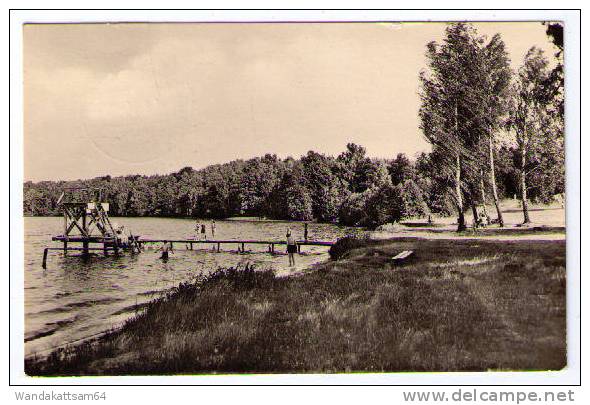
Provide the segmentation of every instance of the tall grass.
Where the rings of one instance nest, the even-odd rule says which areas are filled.
[[[519,242],[424,240],[408,238],[389,241],[357,241],[340,250],[338,258],[303,276],[279,279],[271,272],[258,271],[250,266],[221,270],[184,284],[152,303],[122,328],[95,342],[61,351],[44,360],[26,362],[25,369],[29,375],[155,374],[316,372],[379,371],[439,371],[560,369],[566,365],[565,327],[565,242]],[[403,250],[414,250],[416,259],[402,266],[393,265],[389,258]]]

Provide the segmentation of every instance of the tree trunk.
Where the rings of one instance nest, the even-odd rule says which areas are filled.
[[[504,227],[504,222],[502,213],[500,203],[498,196],[495,175],[495,169],[493,148],[493,140],[490,132],[489,137],[489,152],[490,174],[490,180],[492,188],[492,192],[494,203],[497,213],[497,221],[500,227]]]
[[[477,206],[475,202],[472,202],[471,204],[473,219],[473,227],[474,229],[478,228],[478,217]]]
[[[460,157],[458,154],[456,158],[455,183],[456,198],[458,213],[458,226],[457,230],[458,232],[466,230],[466,226],[464,214],[462,194],[461,191],[461,164]]]
[[[525,167],[526,165],[526,139],[524,139],[521,149],[521,161],[520,174],[521,198],[524,220],[523,224],[527,224],[531,223],[529,215],[527,196],[526,173]]]
[[[482,202],[483,212],[486,218],[488,217],[486,205],[486,197],[484,181],[483,169],[481,170],[480,171],[480,190]]]
[[[463,202],[461,188],[461,169],[460,148],[458,148],[456,157],[455,184],[456,199],[458,212],[458,225],[457,232],[466,231],[466,226],[464,212]],[[458,118],[458,105],[455,99],[454,111],[455,134],[457,143],[459,141]]]

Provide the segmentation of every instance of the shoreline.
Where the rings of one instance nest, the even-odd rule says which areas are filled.
[[[57,346],[28,354],[24,355],[26,361],[37,357],[46,358],[56,351],[68,347],[72,347],[79,346],[85,343],[92,343],[96,340],[110,333],[117,332],[124,327],[126,322],[137,314],[131,314],[128,318],[102,331],[93,334],[89,336],[80,338]],[[314,254],[320,259],[312,263],[301,266],[296,266],[292,269],[285,265],[278,269],[272,268],[277,278],[288,277],[297,277],[305,274],[308,272],[313,271],[318,267],[330,260],[329,255],[327,251]],[[177,287],[175,286],[157,292],[160,297],[172,292]],[[150,302],[159,298],[155,298],[137,306],[141,307],[138,312],[143,311]],[[275,254],[287,257],[287,253],[277,253]],[[260,271],[268,271],[272,269],[263,269]],[[190,280],[185,281],[190,283]],[[305,253],[303,255],[309,255]]]
[[[411,229],[396,231],[369,231],[370,238],[374,239],[383,240],[398,238],[418,238],[448,240],[479,240],[502,241],[532,241],[536,240],[547,241],[551,241],[566,240],[567,235],[564,227],[550,232],[544,231],[522,231],[522,233],[517,235],[512,234],[502,234],[502,232],[486,234],[485,229],[482,233],[468,232],[464,232],[458,233],[449,229],[434,232],[429,229]],[[498,228],[492,228],[492,230],[501,230]],[[521,228],[511,228],[518,231]]]
[[[411,236],[387,240],[367,239],[336,261],[326,261],[288,275],[272,276],[266,270],[242,275],[238,271],[205,283],[202,287],[186,286],[150,303],[143,312],[125,322],[122,328],[75,347],[52,352],[43,361],[25,360],[28,375],[97,375],[253,372],[292,372],[401,371],[406,367],[414,371],[447,371],[497,369],[559,369],[565,365],[565,240],[515,240],[510,245],[497,240],[422,239]],[[414,325],[417,320],[432,316],[440,320],[440,314],[432,313],[433,308],[451,311],[445,319],[448,323],[457,315],[462,321],[441,326],[448,332],[439,332]],[[404,248],[414,250],[416,257],[398,269],[387,259]],[[506,330],[506,319],[522,328],[519,339],[503,332],[496,337],[485,334],[486,330]],[[547,291],[549,299],[521,293],[522,297],[502,296],[506,290],[514,290]],[[439,356],[440,350],[427,349],[433,345],[447,347],[457,358],[445,366]],[[405,339],[398,334],[400,329],[412,331],[414,349],[403,347]],[[497,360],[478,351],[491,345],[499,354]],[[457,292],[460,302],[448,301],[447,288]],[[407,359],[406,351],[431,359]],[[406,359],[401,363],[390,356],[390,350]],[[510,309],[519,305],[526,308],[517,314]],[[373,319],[383,304],[388,310]],[[457,352],[456,343],[470,346]],[[390,308],[394,296],[402,300]],[[530,329],[531,316],[539,324]],[[363,337],[369,329],[378,335]],[[378,353],[391,364],[370,354]],[[371,326],[373,321],[381,325],[375,329]],[[463,358],[462,350],[472,353]],[[355,341],[352,347],[345,341]],[[512,299],[523,300],[508,304]]]

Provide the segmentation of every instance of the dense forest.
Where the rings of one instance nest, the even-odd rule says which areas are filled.
[[[247,160],[238,160],[197,170],[187,167],[169,175],[111,177],[107,176],[87,180],[52,182],[24,183],[24,215],[62,215],[57,202],[64,188],[73,187],[94,187],[103,189],[103,199],[110,203],[110,214],[114,216],[159,216],[217,218],[237,216],[253,216],[277,219],[332,221],[350,225],[374,226],[413,216],[423,216],[433,213],[447,215],[453,211],[452,197],[443,183],[436,180],[436,166],[432,164],[430,154],[423,153],[412,160],[402,153],[390,161],[368,158],[364,148],[352,143],[347,145],[346,151],[335,158],[311,151],[299,159],[280,159],[270,154]],[[503,147],[497,150],[497,173],[500,196],[511,197],[518,193],[516,177],[519,159],[517,149]],[[549,201],[554,194],[562,191],[563,179],[553,179],[544,187],[537,188],[528,196],[534,200]]]
[[[110,202],[110,214],[114,216],[160,216],[214,218],[249,216],[293,220],[310,220],[371,227],[409,217],[457,213],[459,229],[465,228],[464,212],[484,202],[495,204],[498,224],[503,225],[500,200],[517,196],[522,200],[524,222],[528,222],[527,201],[548,202],[565,190],[562,40],[562,27],[558,24],[548,24],[547,33],[557,47],[555,68],[550,69],[548,60],[538,48],[531,48],[518,72],[511,71],[504,43],[499,35],[487,40],[468,24],[449,24],[442,44],[432,43],[427,45],[428,68],[420,73],[422,106],[420,110],[421,128],[433,150],[411,157],[401,154],[390,160],[369,158],[362,146],[349,143],[345,151],[335,157],[312,151],[301,157],[281,159],[271,154],[250,159],[209,166],[198,170],[188,167],[167,175],[110,177],[106,176],[87,180],[26,182],[24,186],[24,214],[41,216],[60,215],[58,200],[65,187],[94,187],[103,189],[103,200]]]

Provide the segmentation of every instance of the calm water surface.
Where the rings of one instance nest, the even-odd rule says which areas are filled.
[[[276,246],[276,256],[266,253],[267,245],[246,245],[246,254],[237,254],[237,245],[223,245],[220,253],[210,251],[212,246],[203,244],[200,250],[187,251],[184,245],[174,244],[175,252],[167,263],[160,261],[158,253],[149,249],[138,255],[124,254],[118,257],[95,255],[85,261],[76,253],[70,253],[66,258],[58,251],[50,251],[46,270],[42,269],[42,256],[44,247],[58,247],[62,245],[51,241],[51,236],[63,233],[63,219],[55,217],[47,218],[25,218],[25,354],[45,353],[53,348],[85,338],[119,325],[136,312],[137,306],[154,298],[183,281],[191,280],[196,274],[246,262],[255,263],[260,268],[273,268],[280,275],[290,273],[284,246]],[[269,221],[232,221],[216,221],[216,239],[283,239],[287,226],[292,229],[297,239],[303,239],[303,224]],[[147,238],[161,238],[180,239],[193,237],[194,220],[159,218],[115,218],[111,220],[123,225],[134,234]],[[361,232],[361,230],[325,224],[309,224],[309,240],[334,240],[348,234]],[[296,255],[297,265],[295,270],[304,268],[328,258],[326,247],[302,247],[303,255]],[[208,233],[210,221],[198,221],[207,224]]]

